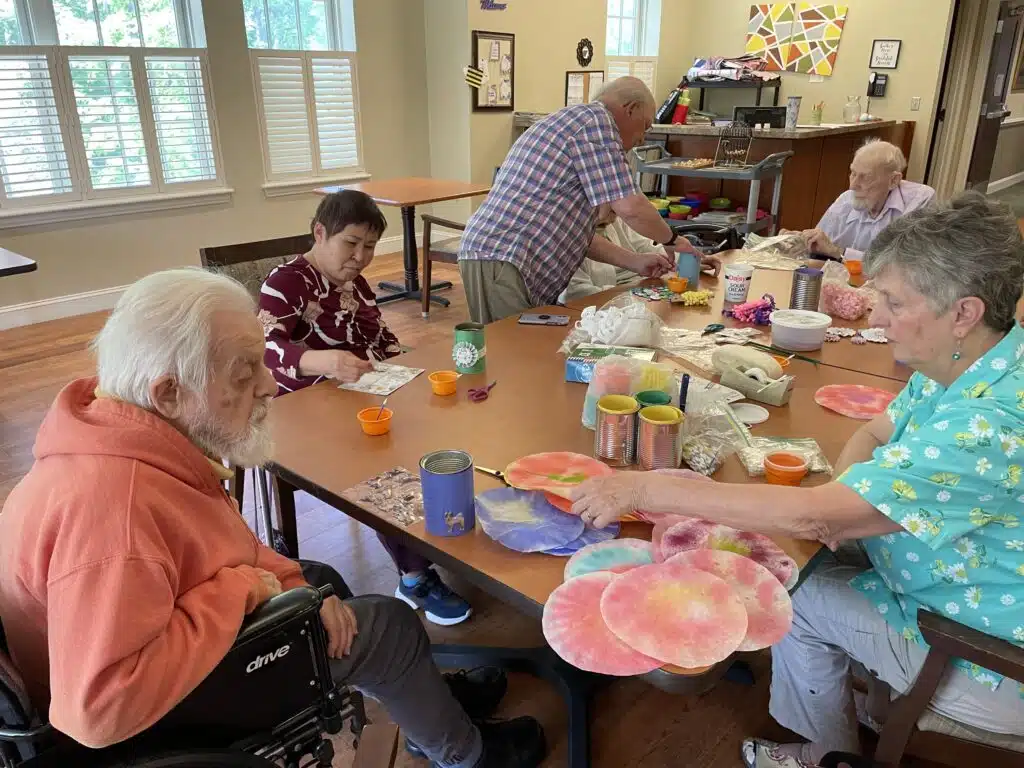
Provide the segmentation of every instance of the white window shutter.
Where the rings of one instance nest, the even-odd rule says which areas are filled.
[[[261,103],[268,170],[272,176],[296,174],[312,175],[313,171],[313,156],[303,57],[255,55],[257,88]]]
[[[102,190],[150,186],[151,180],[139,106],[130,56],[101,55],[97,56],[69,56],[68,61],[87,168],[92,188]]]
[[[658,59],[654,57],[607,57],[606,66],[609,81],[622,77],[629,76],[637,77],[647,85],[651,92],[655,93],[657,77],[657,65]]]
[[[213,139],[209,119],[207,90],[204,82],[202,61],[198,55],[180,56],[146,56],[145,64],[163,179],[167,183],[216,180],[217,173]]]
[[[333,170],[359,167],[360,161],[356,85],[354,61],[347,57],[312,58],[311,66],[320,163],[320,170]]]
[[[5,197],[13,199],[65,194],[73,191],[72,178],[58,114],[49,60],[45,54],[25,54],[13,56],[0,56],[0,167]]]

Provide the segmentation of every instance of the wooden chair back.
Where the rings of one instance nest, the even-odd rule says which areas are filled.
[[[263,282],[273,269],[294,257],[308,252],[312,247],[314,240],[312,234],[306,234],[246,243],[200,248],[200,258],[204,267],[229,275],[244,285],[256,300]]]

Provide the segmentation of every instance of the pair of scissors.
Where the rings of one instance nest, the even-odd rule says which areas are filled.
[[[708,335],[719,333],[725,329],[725,325],[718,323],[706,325],[701,334],[702,337]]]
[[[467,394],[471,402],[482,402],[488,399],[489,393],[497,383],[496,381],[486,386],[479,388],[471,388]]]
[[[506,485],[508,485],[503,471],[492,469],[474,464],[474,469],[479,472],[494,477]]]

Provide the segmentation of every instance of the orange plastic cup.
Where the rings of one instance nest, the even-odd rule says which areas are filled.
[[[862,262],[859,260],[849,260],[842,263],[847,269],[848,273],[852,276],[857,276],[861,275],[863,271]]]
[[[378,406],[364,409],[358,412],[357,418],[364,433],[371,436],[378,436],[387,434],[390,430],[391,421],[393,416],[393,410],[386,408],[382,409]]]
[[[781,368],[786,369],[790,364],[790,358],[779,355],[772,355],[773,359],[779,364]]]
[[[808,464],[805,458],[794,453],[780,451],[767,455],[764,460],[764,467],[766,479],[769,484],[792,486],[800,486],[802,479],[808,474]]]
[[[686,278],[670,277],[666,278],[665,282],[670,291],[674,293],[682,293],[686,291],[688,286],[688,281]]]
[[[428,377],[434,394],[441,396],[448,396],[456,394],[458,373],[451,371],[439,371],[431,373]]]

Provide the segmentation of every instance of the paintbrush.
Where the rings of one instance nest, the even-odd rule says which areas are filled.
[[[681,411],[685,413],[686,409],[686,403],[688,395],[688,390],[690,382],[690,374],[684,373],[681,378],[681,382],[679,400],[679,407]]]
[[[386,396],[374,421],[379,421],[388,399]]]
[[[794,358],[803,361],[808,362],[816,366],[820,364],[819,360],[811,358],[771,345],[765,345],[754,342],[748,342],[748,345],[762,351],[783,355],[787,355],[790,360]]]

